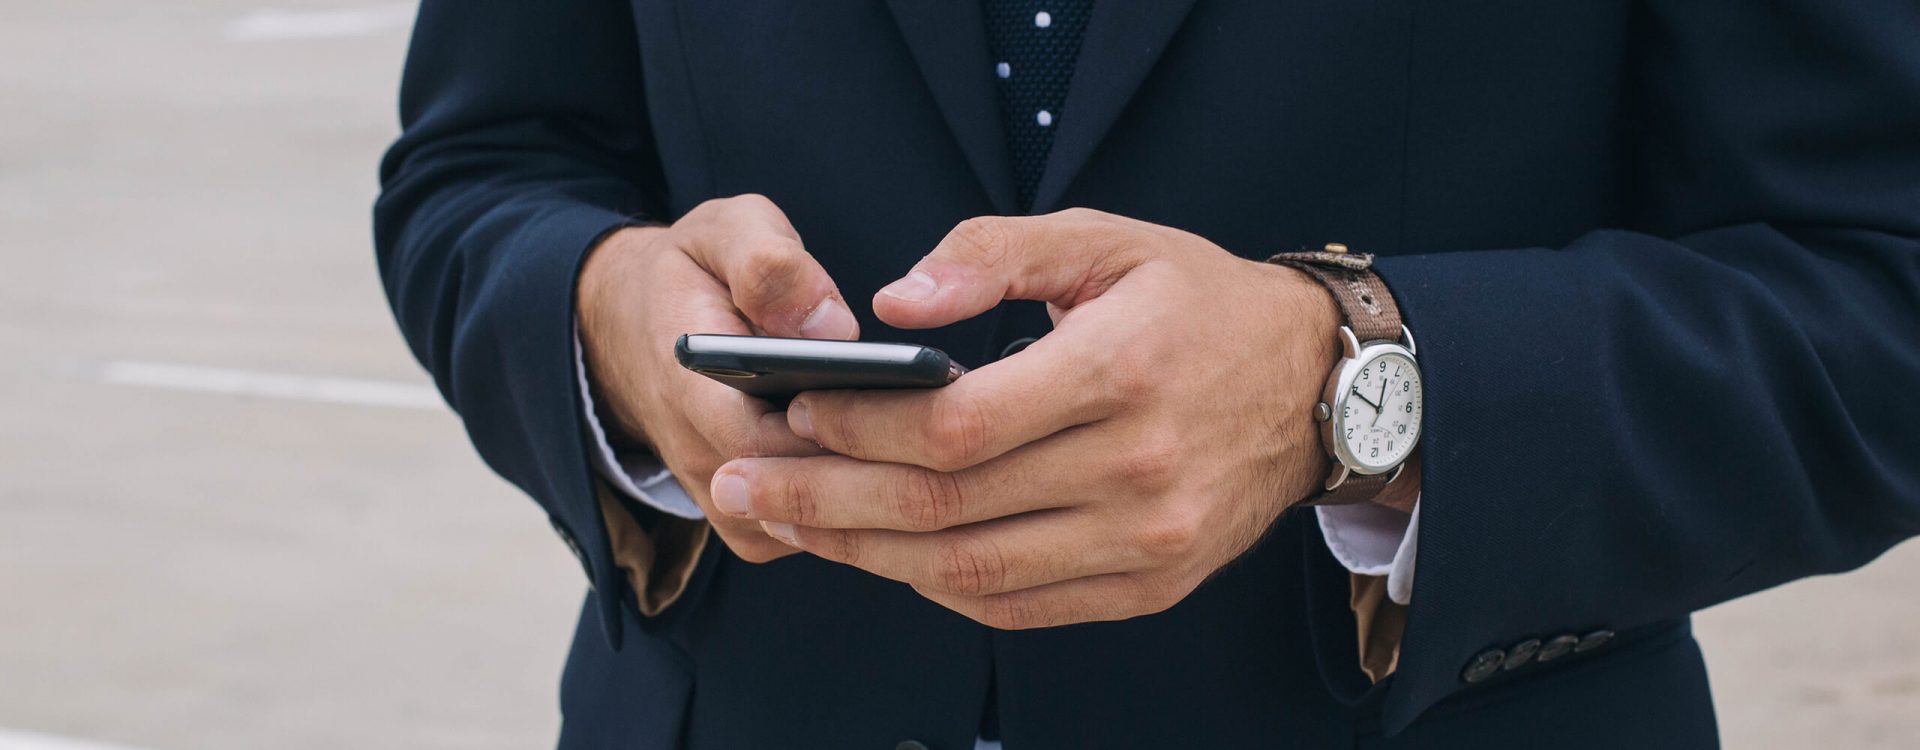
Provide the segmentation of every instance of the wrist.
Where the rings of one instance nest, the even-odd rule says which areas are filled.
[[[604,314],[621,295],[622,288],[634,278],[634,263],[644,255],[643,250],[656,238],[667,231],[667,227],[658,225],[627,227],[611,232],[589,251],[583,261],[576,281],[575,296],[575,314],[581,324],[583,336],[592,332],[590,325],[602,322]]]
[[[631,354],[621,351],[623,342],[633,338],[620,333],[632,327],[636,283],[648,276],[639,266],[647,258],[647,248],[667,229],[662,226],[627,227],[609,234],[587,254],[576,281],[575,306],[576,333],[582,348],[582,364],[596,411],[613,445],[636,445],[652,450],[641,416],[629,395],[632,386],[645,376],[632,372]]]
[[[1288,498],[1290,502],[1320,495],[1336,461],[1323,447],[1319,423],[1312,414],[1314,406],[1321,401],[1327,377],[1340,360],[1340,329],[1342,319],[1337,301],[1326,287],[1300,270],[1283,266],[1273,266],[1287,272],[1291,281],[1298,289],[1294,296],[1299,307],[1296,324],[1303,335],[1300,345],[1294,349],[1296,361],[1302,363],[1303,370],[1293,387],[1302,393],[1303,403],[1307,405],[1297,416],[1306,435],[1305,448],[1308,483]]]
[[[1338,311],[1337,329],[1342,354],[1325,377],[1322,396],[1314,407],[1314,417],[1320,424],[1321,442],[1331,467],[1322,490],[1304,501],[1314,505],[1358,503],[1374,500],[1400,477],[1418,447],[1423,395],[1414,342],[1384,281],[1371,270],[1373,255],[1349,252],[1345,245],[1327,244],[1324,250],[1280,253],[1268,261],[1299,271],[1326,290]]]
[[[1327,374],[1339,359],[1340,314],[1334,298],[1324,286],[1300,270],[1270,263],[1258,263],[1259,273],[1269,281],[1262,296],[1265,301],[1262,308],[1271,312],[1269,319],[1271,350],[1277,354],[1272,364],[1274,378],[1265,387],[1281,388],[1286,394],[1284,401],[1286,442],[1297,447],[1296,456],[1281,481],[1281,498],[1287,506],[1318,493],[1333,464],[1322,445],[1318,423],[1314,418],[1314,406],[1320,401]]]
[[[1317,400],[1321,381],[1339,358],[1339,330],[1342,318],[1336,299],[1326,287],[1301,270],[1281,265],[1261,263],[1284,277],[1285,290],[1281,298],[1288,300],[1286,325],[1296,333],[1295,340],[1300,342],[1293,349],[1308,372],[1309,389]]]

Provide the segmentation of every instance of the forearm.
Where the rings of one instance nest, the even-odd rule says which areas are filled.
[[[576,278],[584,256],[607,234],[656,210],[650,196],[658,179],[634,64],[620,63],[635,56],[628,8],[601,0],[569,0],[560,7],[431,0],[422,6],[400,98],[404,133],[381,164],[382,193],[373,215],[381,276],[401,332],[462,420],[474,444],[489,465],[539,501],[598,586],[617,579],[593,489],[571,341]]]
[[[1479,654],[1531,639],[1602,629],[1620,631],[1664,620],[1796,578],[1855,567],[1920,530],[1920,449],[1904,426],[1920,421],[1920,401],[1886,397],[1920,380],[1920,318],[1914,315],[1911,290],[1920,287],[1920,242],[1880,232],[1852,230],[1789,235],[1769,226],[1747,225],[1667,240],[1626,232],[1596,233],[1567,248],[1391,258],[1379,264],[1420,336],[1428,390],[1419,589],[1404,640],[1399,691],[1432,697],[1461,687],[1462,668]],[[1488,325],[1489,301],[1512,314],[1504,325]]]
[[[1650,3],[1623,80],[1633,108],[1621,189],[1633,207],[1618,218],[1627,229],[1593,232],[1560,247],[1388,257],[1377,263],[1420,341],[1427,389],[1419,583],[1385,720],[1390,730],[1472,681],[1462,667],[1527,640],[1675,621],[1693,610],[1800,577],[1851,568],[1920,530],[1920,399],[1892,397],[1920,381],[1920,219],[1913,209],[1920,165],[1920,53],[1883,32],[1895,18],[1916,19],[1912,5],[1791,3],[1786,6]],[[1817,61],[1788,65],[1811,46],[1824,51]],[[1538,659],[1498,674],[1527,675]]]
[[[1534,250],[1389,259],[1381,264],[1422,333],[1431,398],[1426,504],[1473,503],[1476,511],[1539,527],[1501,541],[1503,554],[1550,559],[1571,549],[1613,555],[1605,580],[1561,581],[1555,565],[1515,571],[1505,585],[1553,587],[1570,595],[1558,619],[1629,623],[1670,617],[1804,575],[1851,568],[1920,528],[1920,452],[1904,425],[1920,420],[1920,400],[1886,398],[1920,381],[1920,326],[1909,293],[1920,281],[1920,242],[1863,230],[1788,234],[1769,226],[1751,225],[1695,234],[1673,242],[1625,232],[1596,233],[1563,251]],[[1433,544],[1462,530],[1464,514],[1429,512],[1425,532]],[[1486,298],[1527,314],[1503,327],[1485,325]]]

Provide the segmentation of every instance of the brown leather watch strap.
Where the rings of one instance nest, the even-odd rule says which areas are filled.
[[[1349,474],[1340,486],[1330,491],[1322,490],[1301,501],[1298,505],[1309,506],[1349,505],[1367,502],[1380,495],[1391,479],[1395,477],[1395,471],[1383,474],[1373,475]]]
[[[1361,342],[1377,340],[1397,340],[1401,335],[1402,319],[1392,296],[1379,276],[1371,270],[1373,254],[1347,252],[1344,245],[1328,244],[1326,250],[1275,254],[1268,261],[1302,271],[1319,281],[1330,291],[1341,310],[1347,325]]]

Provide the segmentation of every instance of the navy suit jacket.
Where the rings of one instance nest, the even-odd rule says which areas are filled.
[[[920,599],[905,586],[805,556],[752,566],[709,544],[687,596],[657,618],[638,616],[610,554],[586,452],[570,332],[576,269],[597,238],[634,221],[669,221],[708,198],[758,191],[778,203],[854,305],[867,338],[928,342],[977,365],[1010,340],[1046,330],[1040,310],[1018,304],[939,331],[892,331],[860,305],[965,217],[1014,211],[1015,191],[978,5],[970,0],[425,0],[400,97],[406,132],[385,160],[375,221],[379,263],[397,320],[487,462],[538,501],[577,550],[592,586],[563,682],[564,746],[884,748],[911,737],[933,748],[968,748],[990,707],[1009,747],[1702,747],[1716,741],[1703,664],[1685,623],[1691,611],[1800,577],[1854,568],[1920,530],[1920,34],[1920,7],[1908,0],[1712,2],[1100,0],[1088,28],[1034,210],[1087,206],[1190,230],[1248,258],[1332,240],[1374,252],[1419,341],[1428,392],[1418,581],[1396,674],[1373,686],[1358,672],[1346,579],[1307,514],[1288,514],[1260,546],[1168,612],[1131,621],[996,633]],[[1461,671],[1478,652],[1533,638],[1605,628],[1620,633],[1607,647],[1467,683]]]

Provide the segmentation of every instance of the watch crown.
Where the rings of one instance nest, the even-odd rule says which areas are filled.
[[[1325,422],[1331,418],[1331,410],[1329,404],[1321,402],[1316,405],[1315,412],[1315,417],[1317,421]]]
[[[1348,252],[1349,248],[1344,243],[1326,243],[1324,247],[1324,251],[1330,253],[1343,254]]]

